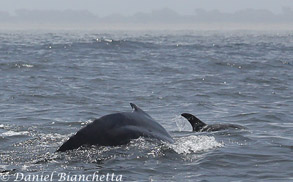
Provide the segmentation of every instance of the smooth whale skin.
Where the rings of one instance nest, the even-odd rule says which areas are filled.
[[[149,115],[134,104],[130,103],[131,107],[133,108],[133,112],[124,112],[111,114],[107,115],[95,120],[81,129],[74,135],[67,140],[57,151],[63,152],[69,150],[76,149],[83,145],[91,145],[110,146],[114,146],[126,144],[130,142],[130,140],[135,139],[142,137],[151,138],[173,143],[174,141],[167,131],[157,122]]]
[[[206,132],[217,131],[229,129],[247,129],[244,127],[239,125],[233,124],[220,124],[208,125],[203,122],[199,119],[193,115],[188,113],[184,113],[180,115],[184,117],[190,122],[190,123],[192,126],[194,132]]]

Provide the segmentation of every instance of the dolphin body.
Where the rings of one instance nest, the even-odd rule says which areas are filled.
[[[74,135],[69,138],[57,151],[63,152],[69,150],[76,149],[83,145],[91,145],[110,146],[114,146],[126,144],[130,142],[130,140],[135,139],[142,137],[157,139],[163,141],[174,143],[174,141],[167,131],[157,122],[149,115],[141,109],[131,102],[130,104],[133,110],[132,112],[124,112],[111,114],[107,115],[95,120],[81,129]]]
[[[203,132],[218,131],[228,129],[245,129],[245,127],[239,125],[233,124],[218,124],[208,125],[203,122],[199,119],[193,115],[188,113],[184,113],[180,115],[184,117],[190,122],[190,123],[192,126],[194,132]]]

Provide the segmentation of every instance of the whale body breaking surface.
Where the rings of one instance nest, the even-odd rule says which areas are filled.
[[[130,142],[130,140],[139,138],[140,137],[150,138],[171,143],[174,143],[174,140],[164,128],[148,114],[131,102],[130,104],[133,110],[132,112],[125,112],[117,113],[106,115],[100,118],[95,120],[87,125],[81,129],[74,135],[69,138],[57,151],[64,152],[64,151],[76,149],[84,145],[116,146],[126,144]]]

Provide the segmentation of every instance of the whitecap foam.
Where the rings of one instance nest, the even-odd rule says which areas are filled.
[[[27,131],[16,132],[14,131],[8,131],[6,132],[5,132],[1,134],[0,135],[1,136],[5,137],[16,136],[24,135],[28,135],[30,133]]]
[[[24,67],[29,68],[35,67],[33,66],[35,65],[27,64],[15,64],[15,67],[20,68]]]
[[[111,39],[106,39],[105,37],[104,41],[107,42],[112,43],[114,41]]]
[[[85,125],[86,125],[93,122],[95,120],[90,119],[85,121],[80,121],[82,126]]]
[[[99,42],[104,42],[111,43],[114,41],[112,39],[102,38],[96,38],[96,41]]]
[[[35,66],[34,65],[26,64],[22,64],[23,67],[31,68]]]
[[[181,154],[187,154],[201,152],[216,148],[220,147],[224,144],[217,142],[215,138],[211,136],[197,136],[191,135],[193,136],[182,137],[176,140],[174,144],[169,144],[169,147],[173,149],[176,153]]]

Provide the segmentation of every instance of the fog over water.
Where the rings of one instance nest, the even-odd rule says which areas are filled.
[[[247,1],[239,0],[207,0],[203,1],[197,0],[151,0],[142,0],[138,1],[134,0],[125,0],[121,1],[115,0],[86,0],[82,1],[78,0],[53,0],[49,1],[29,0],[0,0],[0,11],[4,11],[13,12],[18,9],[41,10],[58,10],[60,11],[69,9],[76,10],[87,10],[92,13],[101,16],[108,16],[112,14],[132,15],[138,12],[145,12],[143,13],[151,12],[152,10],[168,8],[173,10],[181,14],[186,15],[190,15],[194,14],[195,9],[213,10],[217,10],[229,13],[245,9],[262,9],[271,11],[274,13],[281,13],[283,7],[293,8],[293,1],[289,0],[245,0]]]
[[[219,3],[218,1],[208,0],[203,2],[197,1],[189,1],[185,0],[181,1],[172,0],[167,2],[162,0],[156,1],[135,1],[131,0],[121,1],[94,1],[90,0],[82,1],[71,0],[43,2],[34,0],[17,1],[13,0],[9,1],[4,0],[0,2],[0,21],[1,29],[94,29],[170,29],[229,29],[257,29],[266,30],[270,29],[275,30],[291,30],[293,26],[293,1],[282,0],[284,1],[260,0],[252,1],[224,0]]]

